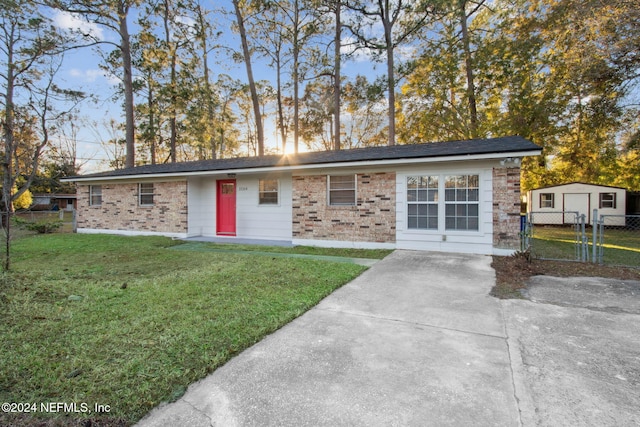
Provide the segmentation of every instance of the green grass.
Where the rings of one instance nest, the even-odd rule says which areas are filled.
[[[364,268],[358,265],[247,254],[233,254],[168,250],[177,243],[166,238],[93,235],[53,234],[20,239],[13,243],[13,270],[3,275],[0,290],[0,310],[3,316],[0,325],[0,402],[84,402],[92,409],[94,404],[110,405],[109,414],[70,414],[81,417],[123,419],[132,424],[161,402],[178,398],[189,384],[213,371],[231,357],[311,308],[321,299],[362,272]]]
[[[534,255],[541,258],[552,259],[565,259],[574,260],[576,256],[574,240],[575,240],[575,231],[570,227],[548,227],[538,226],[533,229],[532,247]],[[604,231],[604,263],[607,264],[640,267],[640,230],[634,230],[609,228]],[[589,240],[588,247],[590,260],[591,259],[593,230],[587,228],[586,233]]]
[[[393,250],[379,249],[362,249],[340,248],[328,248],[305,246],[284,247],[280,246],[247,245],[241,244],[226,244],[199,242],[194,242],[187,244],[195,250],[196,246],[205,250],[207,249],[223,251],[236,251],[265,252],[289,254],[295,254],[354,258],[377,259],[381,259],[390,254]]]

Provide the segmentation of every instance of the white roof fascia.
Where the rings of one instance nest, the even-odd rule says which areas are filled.
[[[465,155],[458,155],[431,157],[425,157],[379,160],[356,161],[294,165],[231,169],[161,173],[118,176],[90,177],[79,177],[72,179],[65,178],[60,181],[70,182],[95,182],[149,179],[164,178],[162,179],[198,176],[270,172],[280,172],[315,169],[343,168],[369,166],[389,166],[462,161],[515,158],[540,155],[540,150],[525,151],[504,153],[489,153]]]

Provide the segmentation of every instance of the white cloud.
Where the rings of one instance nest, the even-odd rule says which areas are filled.
[[[373,56],[372,51],[368,48],[355,48],[358,46],[357,41],[353,36],[348,36],[346,37],[342,37],[341,44],[341,53],[344,55],[350,55],[350,60],[357,62],[367,62],[372,61]]]
[[[88,35],[99,40],[104,40],[104,35],[103,30],[99,25],[85,20],[77,14],[61,11],[57,11],[53,18],[54,24],[59,28],[70,31],[78,31],[84,35]]]
[[[416,46],[407,45],[403,45],[396,48],[394,53],[396,60],[403,62],[413,59],[417,58],[418,52]]]
[[[114,76],[106,73],[104,70],[95,68],[91,69],[83,69],[73,68],[69,70],[69,75],[75,79],[82,81],[84,83],[94,83],[102,79],[106,80],[109,84],[114,85],[119,83],[120,81]]]

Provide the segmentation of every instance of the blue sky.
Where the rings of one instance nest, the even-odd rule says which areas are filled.
[[[109,76],[100,68],[101,58],[94,48],[84,48],[67,54],[60,77],[65,85],[97,96],[98,102],[85,102],[81,108],[82,122],[78,123],[79,132],[77,137],[78,145],[78,161],[83,164],[82,173],[108,168],[105,164],[109,156],[100,143],[113,137],[102,124],[112,118],[119,122],[123,122],[121,100],[113,100],[118,80],[113,76]],[[90,33],[101,40],[118,43],[117,36],[94,24],[87,23],[70,15],[59,12],[54,15],[55,24],[63,28],[82,28],[83,32]],[[343,64],[343,74],[348,75],[365,74],[372,80],[375,76],[383,73],[385,68],[384,64],[374,64],[363,54]],[[227,74],[239,80],[246,81],[246,71],[243,63],[235,63],[222,51],[218,57],[214,58],[213,71],[217,74]],[[222,33],[221,43],[234,49],[240,50],[239,36],[230,30],[230,18],[219,14],[215,17],[218,28]],[[264,79],[274,82],[275,78],[273,71],[264,60],[254,57],[254,70],[256,80]],[[274,123],[266,123],[267,146],[276,147]],[[132,19],[130,19],[130,33],[134,34],[136,30]],[[220,2],[225,6],[230,10],[230,2]],[[102,48],[107,52],[112,48],[107,44]]]

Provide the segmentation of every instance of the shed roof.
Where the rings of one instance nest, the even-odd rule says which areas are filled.
[[[267,168],[296,168],[314,165],[342,164],[358,162],[376,162],[405,159],[410,162],[420,159],[432,159],[456,157],[469,158],[482,155],[495,155],[500,158],[507,157],[511,154],[516,155],[532,155],[540,154],[542,148],[521,136],[510,136],[495,138],[404,145],[370,147],[345,150],[309,152],[285,155],[269,155],[258,157],[246,157],[146,165],[67,178],[66,181],[75,181],[130,178],[141,178],[154,175],[169,175],[173,176],[188,175],[203,172],[230,171],[241,171]]]
[[[586,186],[606,188],[614,189],[627,190],[623,187],[611,186],[607,185],[587,183],[586,182],[574,181],[575,182],[570,182],[562,184],[558,184],[541,187],[536,188],[531,190],[532,191],[547,190],[556,188],[567,187],[573,185],[582,185]]]

